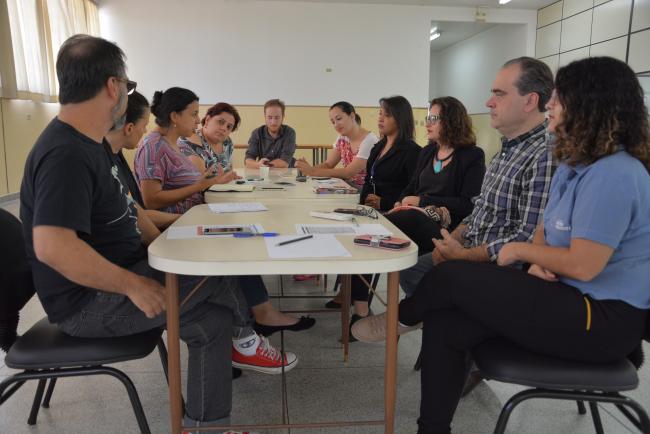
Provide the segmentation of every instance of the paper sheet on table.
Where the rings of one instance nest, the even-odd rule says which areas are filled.
[[[278,243],[297,238],[297,235],[285,235],[271,238],[265,238],[265,241],[269,257],[275,259],[312,258],[339,257],[351,257],[350,252],[336,239],[334,235],[316,235],[312,238],[295,242],[281,246],[277,246]]]
[[[257,202],[229,202],[225,203],[212,203],[208,204],[210,210],[216,213],[228,213],[247,212],[251,212],[266,211],[269,209],[261,203]]]
[[[192,226],[171,226],[167,231],[167,239],[208,239],[226,237],[232,237],[232,234],[223,234],[199,235],[197,229],[199,225],[194,225]],[[247,231],[259,233],[263,233],[264,230],[261,224],[240,225],[234,224],[232,225],[200,225],[213,228],[221,228],[244,227]]]
[[[325,234],[348,235],[382,235],[389,236],[393,234],[386,229],[382,224],[360,224],[356,226],[350,223],[346,223],[344,224],[295,224],[297,234]]]

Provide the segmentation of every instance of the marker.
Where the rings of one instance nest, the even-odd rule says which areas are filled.
[[[293,243],[298,242],[304,240],[313,238],[313,235],[308,235],[306,236],[297,238],[281,242],[276,244],[276,246],[282,246]]]

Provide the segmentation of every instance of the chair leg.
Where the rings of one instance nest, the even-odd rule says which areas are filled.
[[[576,401],[578,408],[578,412],[581,416],[582,415],[586,414],[586,409],[583,401]]]
[[[422,351],[420,350],[418,357],[413,367],[414,371],[420,371],[421,369],[421,365]]]
[[[42,405],[43,408],[49,408],[51,399],[57,379],[55,378],[51,378]]]
[[[602,423],[599,412],[597,403],[593,401],[589,401],[589,406],[593,421],[595,429],[597,434],[604,434]]]
[[[13,377],[9,377],[0,383],[0,406],[21,387],[26,382],[23,380],[17,380]]]
[[[28,420],[28,425],[34,425],[36,424],[38,412],[41,404],[46,383],[48,379],[40,379],[37,388]]]
[[[528,389],[530,390],[525,390],[516,394],[509,399],[503,407],[498,419],[497,424],[494,431],[494,434],[502,434],[504,433],[510,416],[517,405],[524,401],[528,399],[539,397],[539,392],[535,389]]]
[[[617,408],[625,415],[627,419],[635,425],[642,433],[646,434],[650,434],[650,419],[647,413],[644,408],[635,401],[628,399],[626,403],[616,404]],[[633,410],[634,410],[638,417],[636,419],[625,407],[625,405],[629,406]]]
[[[106,372],[121,381],[127,390],[128,395],[140,429],[141,434],[151,434],[151,433],[140,399],[133,383],[127,375],[118,370],[110,370],[113,372]]]

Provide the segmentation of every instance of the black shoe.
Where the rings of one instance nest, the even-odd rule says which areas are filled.
[[[238,368],[232,367],[232,379],[236,379],[242,376],[242,370]]]
[[[276,332],[283,330],[292,331],[299,331],[306,330],[310,328],[315,324],[316,320],[308,316],[301,316],[298,322],[294,324],[290,325],[273,326],[260,324],[255,322],[254,326],[254,330],[259,334],[265,336],[269,336]]]
[[[334,299],[332,299],[325,304],[325,307],[329,309],[340,309],[341,307],[342,306],[340,302],[339,302]],[[353,304],[353,300],[351,300],[350,303],[351,307]]]

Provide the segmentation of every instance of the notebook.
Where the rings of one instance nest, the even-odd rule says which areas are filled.
[[[251,184],[238,184],[215,184],[211,186],[208,190],[212,192],[252,192],[255,188],[255,186]]]

